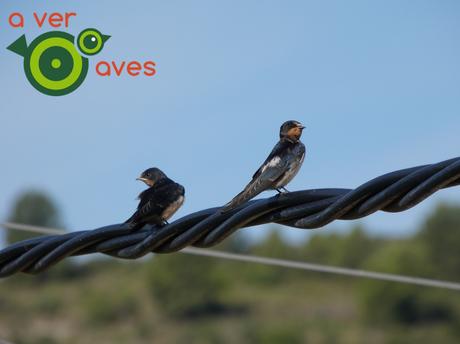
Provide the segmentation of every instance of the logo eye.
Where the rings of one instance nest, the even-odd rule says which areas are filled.
[[[111,36],[103,35],[96,29],[86,29],[80,33],[77,39],[77,45],[81,52],[87,55],[94,55],[100,52],[103,48],[105,41]]]

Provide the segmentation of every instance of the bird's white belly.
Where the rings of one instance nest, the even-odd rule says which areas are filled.
[[[167,220],[181,207],[184,202],[185,198],[184,196],[180,196],[177,200],[167,207],[163,212],[162,216],[163,220]]]
[[[300,169],[302,165],[305,155],[304,153],[302,157],[299,161],[296,161],[292,162],[288,169],[284,174],[277,182],[274,186],[275,189],[283,187],[287,185],[296,175]]]

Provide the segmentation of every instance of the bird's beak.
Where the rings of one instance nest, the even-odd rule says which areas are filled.
[[[135,179],[143,182],[147,184],[149,181],[147,178],[139,177]]]
[[[109,35],[102,35],[102,40],[104,44],[111,36]]]
[[[302,130],[306,128],[305,126],[301,125],[299,125],[298,128]]]

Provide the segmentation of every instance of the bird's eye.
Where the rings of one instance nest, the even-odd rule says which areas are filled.
[[[79,48],[84,54],[89,55],[94,55],[98,53],[102,50],[104,43],[108,36],[103,36],[98,30],[92,29],[86,29],[80,33],[77,39],[77,44]]]

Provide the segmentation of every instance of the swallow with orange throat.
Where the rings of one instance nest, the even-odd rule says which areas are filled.
[[[304,145],[300,140],[304,127],[300,122],[293,120],[289,120],[281,125],[279,134],[280,139],[264,162],[255,173],[250,181],[243,190],[221,209],[221,212],[227,212],[235,208],[251,199],[266,190],[276,190],[280,193],[289,191],[285,187],[295,176],[301,167],[305,157],[306,150]]]

